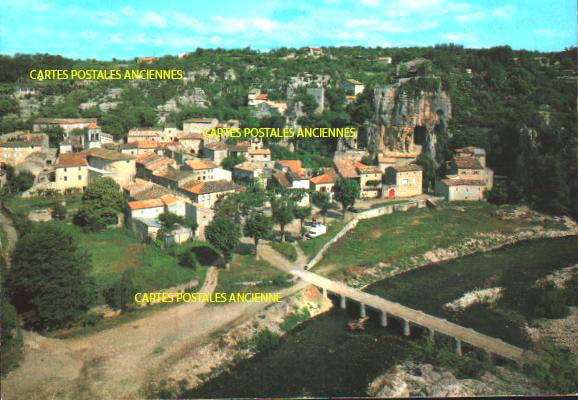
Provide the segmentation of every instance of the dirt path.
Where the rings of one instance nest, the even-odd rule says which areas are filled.
[[[235,324],[245,321],[267,307],[269,303],[230,303],[220,306],[208,306],[204,303],[187,303],[156,312],[141,319],[83,337],[63,340],[47,338],[32,332],[25,332],[24,358],[20,367],[10,373],[2,382],[2,399],[44,399],[48,398],[69,399],[132,399],[146,397],[143,389],[150,381],[158,381],[171,363],[184,357],[194,348],[205,343],[216,333],[228,330]],[[218,269],[210,268],[203,286],[198,292],[212,293],[217,285]],[[290,296],[305,285],[301,283],[281,292],[281,297]]]
[[[7,241],[6,244],[6,249],[1,248],[2,244],[0,242],[0,249],[8,255],[11,253],[15,246],[18,239],[17,232],[13,224],[12,220],[6,213],[2,208],[2,206],[0,203],[0,227],[5,233]],[[10,262],[10,257],[6,257],[8,265]]]

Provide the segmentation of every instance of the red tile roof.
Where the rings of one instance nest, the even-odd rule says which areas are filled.
[[[300,160],[277,160],[276,162],[294,172],[297,173],[302,170],[302,161]]]
[[[57,168],[68,168],[75,167],[88,166],[88,164],[84,154],[76,153],[61,153],[58,158]]]
[[[483,167],[478,159],[474,157],[466,156],[456,156],[455,158],[454,156],[454,161],[458,169],[483,169]]]

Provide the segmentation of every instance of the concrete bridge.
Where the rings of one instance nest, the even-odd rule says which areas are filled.
[[[458,354],[462,354],[462,343],[482,349],[490,355],[494,355],[520,363],[532,362],[535,358],[534,353],[509,344],[499,339],[491,337],[442,319],[365,292],[350,287],[342,283],[333,281],[308,271],[295,269],[290,269],[290,273],[321,289],[325,297],[330,292],[340,296],[340,307],[345,309],[347,299],[360,304],[360,317],[366,317],[367,307],[379,312],[381,325],[385,327],[388,323],[388,317],[395,317],[402,321],[404,335],[409,336],[411,332],[411,325],[417,325],[427,329],[431,338],[434,339],[436,332],[451,337],[455,340],[455,349]]]

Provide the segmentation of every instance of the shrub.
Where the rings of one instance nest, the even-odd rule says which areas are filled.
[[[563,394],[575,393],[578,383],[578,366],[575,356],[568,350],[559,348],[550,344],[541,343],[536,347],[535,351],[540,360],[536,363],[525,365],[525,372],[534,380],[536,384],[548,390],[555,391],[556,393]]]

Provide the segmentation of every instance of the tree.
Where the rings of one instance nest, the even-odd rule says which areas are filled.
[[[89,276],[91,261],[89,255],[80,249],[75,238],[60,227],[52,224],[43,224],[34,228],[19,239],[14,250],[12,264],[7,281],[12,302],[21,315],[26,326],[40,330],[48,330],[70,326],[82,319],[93,304],[95,296],[93,279]]]
[[[243,156],[235,156],[231,155],[224,158],[221,162],[221,167],[224,169],[228,170],[232,170],[234,166],[241,163],[245,160]]]
[[[340,178],[336,183],[334,187],[335,195],[335,199],[342,205],[343,211],[343,217],[347,209],[354,206],[356,198],[359,196],[360,189],[358,183],[352,180]]]
[[[493,187],[488,193],[488,201],[494,204],[501,205],[507,203],[508,199],[508,193],[507,188],[504,184],[496,182]]]
[[[253,238],[255,243],[255,254],[257,254],[257,249],[259,240],[267,237],[271,234],[273,226],[271,218],[266,217],[263,213],[251,213],[245,221],[244,230],[245,235]]]
[[[191,248],[190,250],[183,253],[179,258],[179,265],[188,268],[195,270],[199,265],[199,263],[195,254]]]
[[[272,214],[272,218],[275,223],[279,224],[281,233],[280,241],[285,241],[285,226],[291,223],[295,219],[294,213],[295,205],[292,201],[282,198],[278,198],[271,200]]]
[[[320,212],[324,219],[324,225],[326,222],[326,216],[328,211],[332,206],[331,198],[328,192],[315,192],[313,195],[313,202],[320,210]]]
[[[114,309],[119,309],[123,312],[129,310],[134,303],[134,295],[139,291],[134,284],[134,269],[129,269],[124,271],[119,280],[110,288],[105,293],[105,298],[108,305]]]
[[[108,225],[117,223],[117,215],[122,211],[123,205],[123,197],[118,184],[110,178],[106,177],[98,177],[89,184],[82,198],[82,205],[74,218],[74,222],[78,225],[93,231],[104,229]]]
[[[8,177],[9,178],[8,183],[9,188],[12,193],[19,193],[24,192],[29,189],[33,186],[35,180],[34,176],[31,172],[27,171],[23,171],[19,173]]]
[[[66,209],[61,203],[57,203],[53,206],[52,211],[52,218],[56,220],[63,220],[65,219],[67,214]]]
[[[181,216],[175,214],[171,212],[165,212],[161,214],[158,217],[161,224],[166,231],[170,231],[174,229],[176,225],[182,225],[182,226],[186,225],[185,218]]]
[[[241,235],[241,233],[239,225],[229,218],[220,216],[216,216],[210,224],[205,228],[205,235],[208,241],[218,250],[222,253],[226,263],[227,263],[232,259],[232,255],[239,243]]]
[[[299,219],[300,221],[300,234],[301,238],[303,238],[304,232],[304,223],[305,219],[309,217],[311,215],[311,211],[312,211],[310,207],[296,207],[294,211],[295,218]]]
[[[417,160],[416,159],[416,164],[421,166],[423,169],[423,180],[422,184],[424,191],[429,192],[433,188],[435,181],[436,175],[437,165],[434,159],[427,154],[421,153]]]

